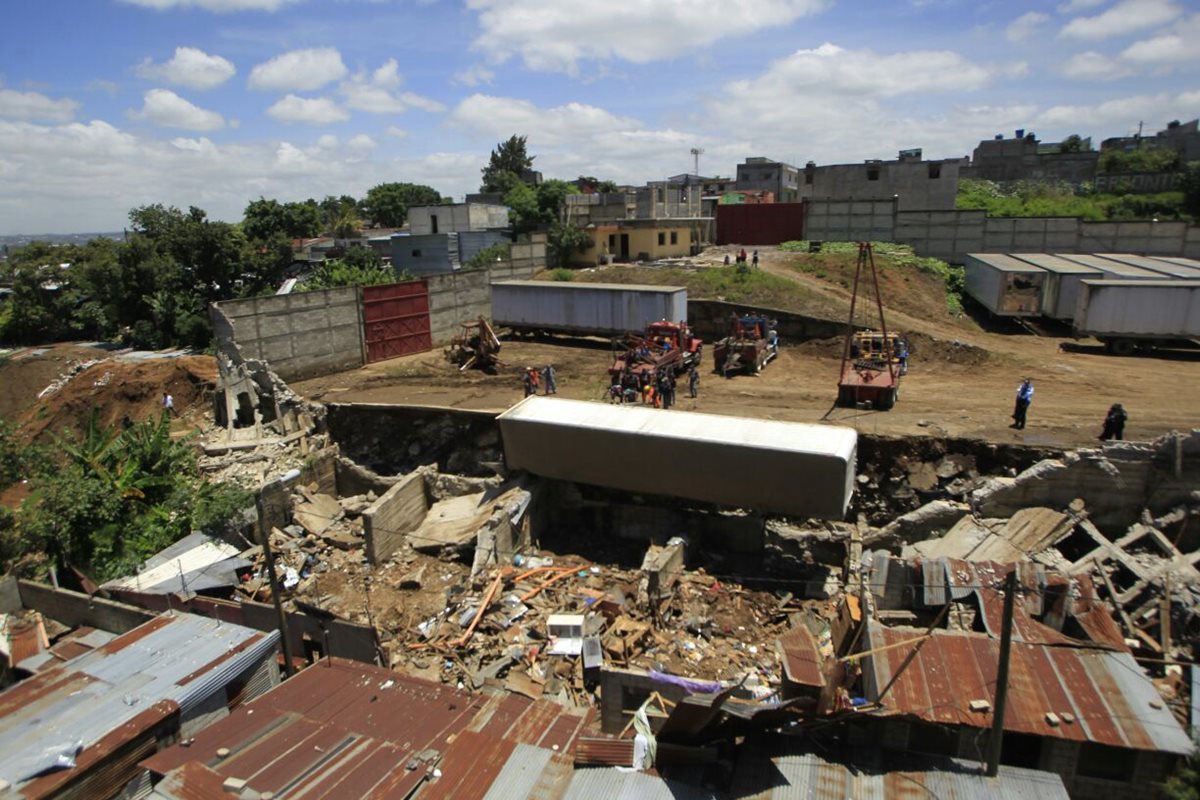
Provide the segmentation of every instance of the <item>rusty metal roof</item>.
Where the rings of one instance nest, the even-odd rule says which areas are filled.
[[[485,797],[495,784],[565,784],[565,779],[553,775],[569,767],[575,740],[595,715],[592,709],[567,709],[548,701],[535,701],[519,695],[481,696],[367,664],[334,658],[316,664],[196,735],[192,745],[172,747],[142,762],[153,773],[170,776],[155,789],[162,798],[223,797],[205,792],[210,778],[195,769],[202,764],[222,778],[241,778],[256,792],[292,793],[309,798],[451,797],[472,800]],[[231,751],[222,759],[215,754],[221,747]]]
[[[801,624],[779,638],[777,644],[786,677],[791,683],[812,687],[823,688],[824,682],[821,667],[824,660],[821,656],[815,639],[807,627]]]
[[[0,693],[0,777],[16,786],[48,768],[89,761],[88,749],[139,717],[148,725],[157,722],[138,715],[165,702],[169,708],[189,710],[271,653],[279,636],[187,614],[158,617],[69,661],[52,666]]]
[[[1010,690],[1004,730],[1034,735],[1091,742],[1138,750],[1158,750],[1186,755],[1193,746],[1141,668],[1127,652],[1013,642],[1010,662]],[[985,728],[991,725],[992,713],[970,711],[970,701],[980,699],[993,703],[1000,642],[983,633],[938,631],[918,644],[898,646],[863,658],[865,695],[873,701],[895,675],[895,682],[882,702],[885,710],[937,723]],[[871,619],[867,624],[865,649],[869,651],[919,638],[924,631],[914,628],[888,628]],[[902,664],[916,649],[915,657],[901,672]],[[1058,716],[1057,726],[1046,719],[1050,712]]]

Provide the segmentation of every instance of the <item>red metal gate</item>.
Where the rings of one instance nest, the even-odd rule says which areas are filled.
[[[432,349],[427,285],[423,280],[363,287],[363,315],[368,363],[375,362]]]

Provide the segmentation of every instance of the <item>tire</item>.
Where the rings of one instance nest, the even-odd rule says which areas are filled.
[[[1110,344],[1110,352],[1114,355],[1124,357],[1130,356],[1134,354],[1136,347],[1135,341],[1128,339],[1115,339]]]
[[[885,411],[889,410],[893,408],[898,395],[898,389],[892,389],[877,396],[874,406],[876,410]]]

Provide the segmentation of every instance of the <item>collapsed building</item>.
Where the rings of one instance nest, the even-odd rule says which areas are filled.
[[[1196,569],[1200,435],[1193,433],[1068,453],[963,440],[887,440],[840,429],[532,398],[503,414],[391,406],[310,404],[292,394],[264,363],[244,359],[223,352],[214,425],[204,438],[203,469],[257,490],[258,507],[227,531],[186,539],[98,593],[156,613],[197,615],[278,635],[286,670],[308,667],[257,702],[141,764],[159,796],[262,796],[305,784],[317,796],[336,796],[353,783],[355,794],[383,796],[401,787],[435,796],[534,791],[552,798],[622,791],[644,796],[751,797],[829,784],[844,794],[902,795],[905,784],[962,785],[991,796],[1150,796],[1190,748]],[[1008,700],[996,778],[982,769],[996,712],[1003,579],[1017,575]],[[333,761],[317,759],[297,741],[342,747]],[[320,709],[299,706],[304,698],[328,692]],[[418,734],[446,713],[446,727]],[[388,711],[399,702],[422,711]]]

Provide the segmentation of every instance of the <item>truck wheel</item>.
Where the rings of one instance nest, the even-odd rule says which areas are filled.
[[[1130,339],[1116,339],[1109,344],[1110,352],[1115,355],[1124,357],[1133,355],[1135,348],[1135,342]]]
[[[890,410],[894,406],[897,395],[897,390],[893,389],[879,394],[876,399],[875,404],[875,409],[882,411]]]

